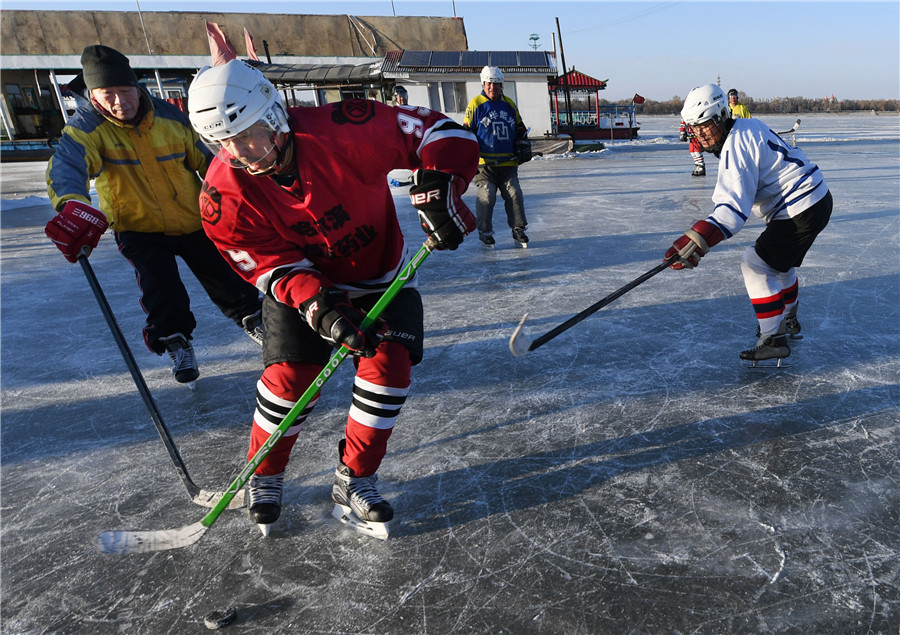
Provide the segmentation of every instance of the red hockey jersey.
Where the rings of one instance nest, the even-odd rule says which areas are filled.
[[[216,159],[208,170],[199,200],[204,229],[235,270],[263,292],[272,292],[276,299],[294,308],[318,293],[320,287],[332,285],[347,290],[352,296],[385,289],[410,257],[397,218],[387,176],[391,169],[435,169],[453,174],[461,196],[478,169],[479,147],[474,136],[443,114],[414,106],[388,106],[374,101],[350,100],[314,108],[289,108],[298,180],[288,191],[268,176],[255,176]]]

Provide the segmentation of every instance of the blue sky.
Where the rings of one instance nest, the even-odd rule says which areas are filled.
[[[736,87],[756,99],[795,96],[811,98],[833,95],[839,99],[900,99],[900,1],[878,2],[590,2],[426,0],[393,0],[301,2],[226,0],[183,0],[176,2],[157,0],[81,1],[3,0],[3,9],[56,10],[137,10],[138,2],[142,11],[184,11],[375,15],[463,17],[470,50],[528,50],[531,35],[537,33],[541,50],[551,50],[558,17],[567,66],[610,83],[601,97],[613,100],[629,98],[636,93],[658,101],[686,95],[693,86],[721,79],[723,87]],[[253,33],[258,42],[266,35]]]

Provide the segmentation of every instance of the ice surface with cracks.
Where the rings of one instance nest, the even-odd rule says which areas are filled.
[[[762,230],[758,220],[710,252],[695,271],[665,271],[524,358],[513,358],[506,344],[523,313],[535,335],[547,331],[657,263],[674,238],[709,211],[717,161],[708,157],[708,177],[696,178],[675,117],[643,117],[640,140],[608,144],[601,152],[538,158],[520,168],[531,240],[528,251],[515,249],[503,225],[502,203],[495,209],[497,248],[489,252],[470,237],[457,251],[435,253],[419,273],[426,314],[426,358],[413,372],[412,392],[398,420],[378,481],[397,513],[388,542],[353,534],[331,518],[330,485],[352,385],[349,365],[328,384],[295,449],[286,477],[283,515],[265,540],[243,513],[225,512],[201,543],[165,554],[99,555],[92,546],[99,532],[111,529],[169,529],[193,523],[204,513],[186,498],[80,270],[64,260],[42,233],[51,211],[43,191],[43,164],[3,164],[0,266],[2,305],[2,622],[7,633],[202,633],[203,616],[214,610],[237,606],[241,632],[383,633],[798,632],[896,633],[899,617],[900,539],[898,469],[900,209],[900,119],[895,115],[804,115],[795,140],[822,169],[835,197],[835,214],[800,268],[800,317],[806,337],[793,345],[790,370],[752,374],[740,367],[736,353],[754,341],[754,318],[737,268],[741,252]],[[188,271],[185,275],[199,323],[194,340],[202,373],[195,394],[172,382],[168,363],[144,349],[134,275],[107,234],[90,260],[193,478],[203,487],[222,489],[243,466],[260,364],[259,349],[212,306]],[[415,246],[423,240],[404,188],[393,188],[403,228]],[[791,128],[795,114],[762,118],[776,131]]]

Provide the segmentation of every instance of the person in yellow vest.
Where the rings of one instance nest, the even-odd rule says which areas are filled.
[[[153,97],[141,87],[127,57],[113,48],[98,44],[85,47],[81,59],[83,69],[69,85],[79,105],[63,130],[58,148],[50,159],[46,173],[50,202],[59,213],[47,223],[46,233],[71,263],[96,246],[102,234],[110,226],[121,254],[133,266],[141,293],[140,303],[147,316],[143,334],[147,347],[158,355],[168,353],[172,361],[174,379],[181,383],[192,383],[200,374],[191,341],[196,319],[190,308],[190,299],[179,274],[176,255],[187,264],[214,304],[261,346],[264,332],[261,322],[262,299],[257,289],[235,273],[202,230],[199,203],[200,186],[212,156],[180,109],[162,99]],[[91,207],[90,181],[94,180],[99,210]]]
[[[503,94],[503,73],[499,67],[484,66],[480,75],[483,91],[469,102],[465,112],[463,126],[475,133],[479,143],[481,153],[478,172],[473,181],[477,189],[476,198],[476,222],[480,240],[486,246],[492,248],[494,244],[492,216],[498,189],[504,201],[508,224],[512,231],[512,236],[517,246],[526,247],[529,239],[525,232],[527,225],[524,207],[524,197],[518,180],[519,142],[526,139],[527,131],[514,101]]]
[[[739,97],[737,89],[732,88],[727,93],[729,105],[731,112],[732,118],[751,118],[750,112],[746,105],[739,103]]]

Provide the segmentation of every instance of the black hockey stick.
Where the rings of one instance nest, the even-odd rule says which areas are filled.
[[[509,344],[510,350],[514,356],[521,357],[549,341],[644,282],[675,263],[679,258],[679,254],[675,253],[663,262],[566,321],[545,334],[533,340],[523,332],[523,326],[528,316],[527,312],[522,318],[510,339]]]
[[[795,133],[798,128],[801,122],[801,119],[797,119],[796,121],[790,130],[782,132],[778,132],[775,134],[781,135],[785,135]]]
[[[141,553],[167,550],[188,546],[200,540],[226,507],[229,501],[244,485],[284,434],[349,354],[349,349],[343,346],[338,349],[278,426],[229,486],[222,498],[200,521],[176,529],[143,531],[106,531],[98,536],[97,547],[100,552],[113,554]],[[414,277],[416,271],[435,247],[430,237],[416,253],[410,262],[398,275],[360,324],[360,329],[364,331],[376,320],[408,281]]]
[[[204,490],[197,486],[188,474],[187,468],[165,424],[125,339],[86,255],[79,255],[78,260],[86,276],[109,327],[159,435],[165,446],[177,472],[193,502],[204,507],[214,507],[222,497],[223,493]],[[229,509],[244,507],[244,493],[243,491],[230,502]]]

